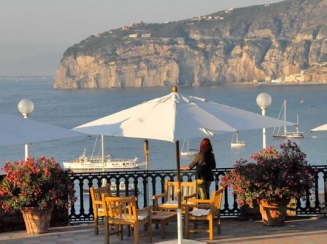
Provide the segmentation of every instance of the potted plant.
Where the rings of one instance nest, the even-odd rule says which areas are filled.
[[[288,204],[292,198],[303,198],[308,195],[314,186],[316,169],[306,161],[306,155],[300,149],[296,143],[289,142],[280,145],[281,151],[278,151],[275,147],[271,147],[264,149],[249,157],[254,161],[250,162],[243,159],[238,160],[231,171],[222,177],[222,185],[231,188],[237,197],[237,202],[239,206],[248,205],[252,207],[254,203],[259,204],[264,224],[269,225],[280,225],[284,224],[287,203]]]
[[[0,205],[5,212],[15,211],[20,210],[23,214],[27,232],[29,234],[37,234],[47,232],[48,229],[52,211],[55,206],[61,208],[67,208],[76,201],[75,193],[72,182],[66,171],[61,168],[60,164],[56,162],[54,158],[41,157],[36,159],[28,157],[26,161],[12,162],[14,163],[6,162],[3,169],[6,175],[2,182],[0,182]]]

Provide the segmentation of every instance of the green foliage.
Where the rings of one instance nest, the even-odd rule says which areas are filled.
[[[73,188],[73,185],[68,175],[55,160],[54,158],[49,158],[41,157],[36,160],[30,157],[26,161],[12,162],[14,163],[7,162],[4,166],[5,177],[0,184],[0,205],[6,212],[14,210],[19,210],[23,207],[38,207],[42,210],[46,210],[54,207],[55,206],[67,208],[76,201],[75,192]]]

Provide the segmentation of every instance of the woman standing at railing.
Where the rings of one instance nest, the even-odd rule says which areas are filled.
[[[215,158],[210,140],[208,138],[204,138],[201,142],[200,145],[200,149],[199,151],[191,163],[187,166],[182,167],[181,169],[184,170],[189,170],[195,167],[196,167],[196,177],[199,195],[200,200],[201,199],[208,199],[210,198],[209,193],[210,186],[212,181],[214,181],[213,171],[212,170],[216,168],[216,163]]]

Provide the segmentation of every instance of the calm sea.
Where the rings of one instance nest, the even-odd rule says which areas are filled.
[[[29,81],[0,81],[0,113],[20,115],[17,106],[20,100],[26,98],[32,100],[35,105],[35,110],[28,118],[68,128],[72,128],[79,125],[130,107],[147,100],[171,93],[171,88],[122,89],[106,90],[53,90],[53,81],[45,80],[31,80]],[[261,114],[261,110],[256,103],[256,96],[264,91],[272,96],[272,102],[265,115],[277,118],[284,99],[287,99],[287,121],[296,122],[297,115],[299,115],[300,130],[305,132],[305,138],[295,140],[306,154],[309,162],[316,165],[325,165],[327,154],[327,132],[310,132],[311,128],[327,123],[327,86],[321,85],[302,86],[238,86],[191,88],[180,88],[178,92],[188,95],[193,95],[231,106]],[[219,135],[212,138],[216,158],[219,168],[230,167],[240,158],[247,158],[252,154],[262,149],[262,130],[241,131],[238,139],[246,141],[246,146],[241,148],[230,148],[232,134]],[[94,150],[94,155],[100,154],[100,144],[94,149],[96,136],[85,137],[52,141],[34,144],[29,147],[30,156],[37,157],[43,155],[48,157],[52,156],[56,158],[58,162],[70,161],[76,158],[86,149],[88,155]],[[114,157],[132,158],[137,156],[142,163],[144,160],[143,139],[136,139],[113,137],[105,137],[105,154],[111,153]],[[175,155],[173,143],[168,142],[149,140],[149,169],[175,169]],[[24,158],[24,145],[0,147],[0,169],[6,161],[14,161]],[[267,146],[278,146],[285,141],[271,138],[272,127],[267,130]],[[181,165],[186,165],[193,159],[189,157],[181,157]],[[201,138],[190,140],[191,146],[197,148]]]

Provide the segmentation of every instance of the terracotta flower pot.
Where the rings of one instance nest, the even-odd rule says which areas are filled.
[[[261,200],[263,201],[260,201],[260,211],[262,218],[263,224],[269,226],[280,226],[285,224],[285,219],[287,208],[287,203],[289,202],[281,201],[283,202],[272,203],[268,204],[265,200]]]
[[[26,228],[27,234],[33,235],[35,234],[39,234],[48,232],[51,218],[51,215],[53,210],[51,209],[46,211],[42,210],[41,210],[37,207],[23,207],[21,210],[24,220]]]

